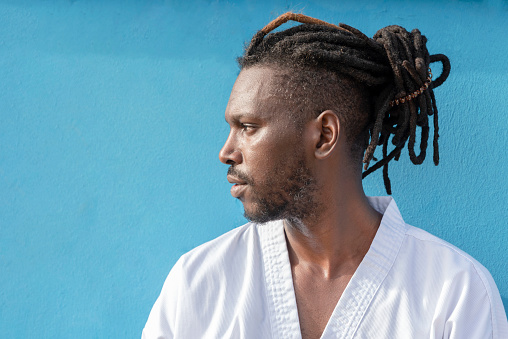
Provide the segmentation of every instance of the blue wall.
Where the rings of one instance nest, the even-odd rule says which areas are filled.
[[[420,29],[429,39],[429,51],[447,54],[453,63],[449,80],[436,91],[441,120],[441,165],[434,167],[430,159],[420,167],[410,165],[406,154],[390,168],[394,194],[407,222],[428,230],[469,252],[491,271],[507,306],[508,290],[507,169],[508,56],[508,1],[379,2],[369,1],[271,1],[198,1],[184,5],[174,1],[0,1],[0,334],[6,338],[138,338],[167,273],[182,253],[243,223],[242,206],[230,196],[225,166],[218,162],[218,152],[229,132],[223,114],[237,71],[235,57],[241,54],[244,42],[274,17],[290,9],[333,22],[346,22],[372,36],[378,28],[391,24]],[[372,195],[385,194],[380,172],[365,180],[366,192]]]

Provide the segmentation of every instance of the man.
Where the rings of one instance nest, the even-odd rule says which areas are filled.
[[[350,26],[337,26],[298,14],[287,13],[272,22],[255,35],[239,62],[242,69],[234,85],[225,115],[231,130],[219,156],[221,161],[229,166],[227,180],[233,184],[231,194],[242,201],[246,216],[251,222],[195,249],[181,257],[170,273],[143,331],[143,338],[508,338],[508,326],[499,293],[488,271],[471,257],[453,246],[419,229],[405,224],[392,198],[366,198],[361,177],[383,166],[386,189],[390,190],[387,168],[388,161],[399,156],[406,143],[413,163],[423,162],[429,133],[428,116],[434,115],[434,160],[437,165],[437,110],[432,90],[445,80],[449,71],[448,59],[442,55],[429,55],[425,45],[426,39],[416,30],[410,33],[397,25],[381,29],[371,40]],[[443,74],[433,81],[428,65],[435,61],[443,62]],[[278,33],[268,34],[289,19],[305,23]],[[383,144],[383,158],[368,168],[377,144]],[[421,148],[419,156],[414,151],[417,126],[421,128]],[[388,153],[389,139],[395,148]],[[366,170],[362,174],[362,157]]]

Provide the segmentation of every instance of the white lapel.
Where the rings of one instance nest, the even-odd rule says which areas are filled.
[[[267,302],[272,331],[273,338],[301,339],[301,334],[295,295],[294,291],[292,275],[282,221],[275,221],[266,224],[257,226],[260,237],[267,293]]]

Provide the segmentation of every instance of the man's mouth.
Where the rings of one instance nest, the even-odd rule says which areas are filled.
[[[247,186],[246,182],[232,175],[228,175],[227,178],[228,182],[233,184],[233,185],[231,189],[231,195],[236,198],[239,198],[243,193]]]
[[[247,188],[247,184],[234,184],[231,188],[231,195],[236,198],[240,198],[243,194],[245,189]]]

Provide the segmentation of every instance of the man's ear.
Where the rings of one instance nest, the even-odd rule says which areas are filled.
[[[314,152],[317,159],[325,159],[331,155],[337,144],[339,139],[340,127],[340,122],[338,117],[336,113],[331,110],[326,110],[321,113],[315,120],[315,129],[313,134],[315,143],[315,150]]]

